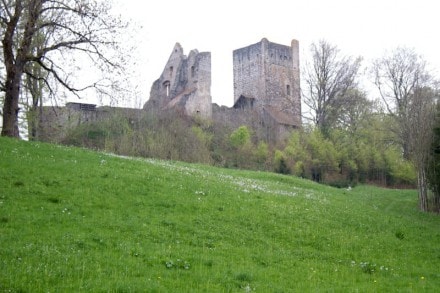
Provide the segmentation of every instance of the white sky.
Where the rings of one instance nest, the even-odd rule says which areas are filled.
[[[130,106],[141,106],[148,99],[151,85],[160,75],[176,42],[181,44],[186,54],[193,49],[211,52],[212,64],[212,82],[211,95],[215,103],[231,106],[233,101],[232,51],[260,41],[264,37],[273,42],[288,45],[293,38],[300,42],[300,60],[303,64],[311,43],[324,39],[337,46],[344,55],[364,56],[364,66],[368,66],[371,59],[382,56],[385,50],[391,50],[398,46],[405,46],[413,48],[427,60],[436,70],[440,69],[440,24],[440,2],[436,0],[369,0],[360,1],[352,0],[228,0],[218,1],[196,0],[146,0],[114,0],[114,7],[124,18],[131,19],[137,28],[131,41],[136,43],[139,59],[134,70],[138,76],[139,89],[143,97],[128,102]]]

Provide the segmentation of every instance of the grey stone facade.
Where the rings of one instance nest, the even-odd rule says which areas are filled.
[[[61,143],[69,132],[69,131],[82,124],[87,123],[101,121],[115,117],[123,117],[129,121],[135,121],[140,119],[145,114],[144,110],[140,109],[127,108],[103,106],[104,107],[98,107],[94,104],[76,103],[67,103],[65,107],[42,107],[40,116],[38,120],[37,135],[37,139],[43,141],[55,143]]]
[[[204,118],[211,118],[212,114],[212,100],[210,91],[211,85],[211,54],[208,52],[199,52],[195,50],[190,51],[188,57],[184,55],[183,49],[179,43],[176,43],[165,67],[159,79],[154,82],[152,86],[149,99],[143,109],[156,109],[160,110],[173,108],[191,116],[199,115]]]
[[[294,127],[300,127],[301,123],[300,75],[299,72],[299,42],[293,39],[290,46],[286,46],[270,42],[264,37],[260,42],[240,49],[234,50],[233,55],[234,95],[234,108],[238,104],[242,104],[244,100],[252,100],[252,106],[262,113],[264,108],[269,107],[277,111],[267,111],[268,112],[277,113],[284,117],[276,120],[281,120],[287,125]],[[284,118],[290,117],[289,121]]]
[[[233,52],[234,96],[234,104],[232,108],[213,106],[213,120],[231,128],[235,128],[245,124],[252,129],[257,138],[272,143],[276,143],[285,139],[293,129],[301,127],[301,109],[300,86],[299,57],[299,42],[293,39],[290,46],[286,46],[269,42],[265,37],[260,42],[234,51]]]
[[[212,104],[211,91],[211,53],[205,52],[191,51],[186,57],[180,44],[176,43],[164,69],[160,76],[152,85],[149,99],[142,109],[136,109],[105,107],[97,107],[91,104],[73,103],[67,103],[65,107],[43,107],[38,128],[38,135],[40,140],[55,142],[60,142],[70,130],[83,123],[100,121],[115,115],[122,116],[130,120],[146,115],[146,110],[151,111],[175,110],[189,116],[204,118],[224,126],[232,130],[242,125],[250,126],[257,138],[275,143],[287,137],[291,130],[301,126],[301,111],[299,69],[299,48],[298,41],[292,39],[291,46],[286,46],[273,43],[264,38],[258,43],[233,51],[234,99],[234,106],[230,108]]]

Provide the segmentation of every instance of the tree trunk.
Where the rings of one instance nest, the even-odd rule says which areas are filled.
[[[440,199],[436,194],[433,199],[433,208],[436,213],[440,213]]]
[[[15,1],[15,8],[14,13],[11,17],[9,22],[6,22],[6,29],[2,40],[3,50],[3,61],[6,69],[5,90],[5,97],[3,107],[3,123],[1,135],[4,136],[15,137],[19,137],[18,118],[19,108],[18,104],[20,91],[20,84],[24,66],[23,59],[27,53],[26,48],[17,49],[21,56],[14,56],[14,34],[23,10],[22,1]],[[30,42],[22,42],[26,45],[30,45]]]
[[[439,214],[440,214],[440,193],[437,186],[434,186],[432,190],[433,196],[433,201],[432,199],[433,205],[432,203],[433,209],[433,211]]]
[[[43,83],[39,80],[27,78],[26,83],[32,98],[32,102],[27,114],[28,127],[29,133],[29,140],[38,140],[38,135],[40,123],[42,115],[42,103],[43,87]],[[33,75],[41,77],[42,73],[39,67],[33,66],[32,71]]]
[[[424,168],[419,168],[418,173],[418,183],[419,203],[419,207],[421,211],[427,212],[428,210],[428,193],[427,182],[426,173]]]
[[[38,118],[37,110],[33,105],[28,111],[27,115],[28,127],[28,131],[29,139],[30,141],[34,141],[37,140],[37,128],[38,122],[37,124]]]
[[[3,125],[1,135],[4,136],[15,137],[19,138],[18,118],[19,108],[18,103],[19,99],[21,76],[23,74],[15,72],[9,74],[9,71],[7,75],[12,75],[11,77],[7,76],[7,81],[4,104],[3,109]]]
[[[2,24],[6,27],[2,41],[3,49],[3,59],[6,71],[5,90],[5,97],[3,109],[3,121],[2,136],[19,137],[18,121],[20,88],[25,65],[28,61],[29,55],[32,45],[33,37],[36,31],[36,24],[42,12],[41,8],[44,2],[40,0],[34,0],[32,1],[15,1],[14,9],[14,13],[10,15],[10,19]],[[21,44],[15,49],[14,44],[19,25],[24,25],[23,33],[18,37],[22,39],[17,43]],[[22,17],[24,10],[23,5],[26,5],[26,15],[21,24],[18,23]],[[17,53],[14,56],[14,49]]]

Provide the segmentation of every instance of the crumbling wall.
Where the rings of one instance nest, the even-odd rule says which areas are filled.
[[[89,122],[94,122],[99,118],[96,109],[96,105],[92,104],[74,103],[67,103],[65,107],[56,107],[48,106],[42,107],[41,112],[39,111],[37,134],[37,139],[43,141],[55,143],[60,143],[70,130],[81,124]]]
[[[196,50],[192,50],[187,58],[184,54],[181,46],[178,42],[174,47],[166,65],[160,77],[153,84],[150,93],[150,97],[143,109],[153,109],[162,110],[172,108],[181,111],[190,116],[200,116],[204,118],[211,118],[212,114],[212,100],[210,91],[211,87],[211,55],[208,51],[200,53]]]
[[[65,107],[56,107],[48,106],[42,107],[40,116],[38,117],[37,140],[54,143],[61,143],[66,137],[70,131],[82,124],[104,121],[116,117],[121,117],[132,123],[140,120],[145,115],[145,111],[140,109],[113,107],[103,106],[105,107],[97,107],[93,104],[75,103],[67,103]]]
[[[39,134],[42,140],[54,142],[60,142],[72,128],[86,122],[100,121],[116,115],[126,118],[131,122],[146,114],[144,110],[154,111],[174,110],[189,116],[205,118],[233,130],[242,125],[246,125],[250,127],[258,139],[263,139],[269,142],[276,142],[287,137],[290,130],[301,126],[301,110],[299,72],[299,48],[298,41],[293,40],[290,47],[273,43],[264,38],[260,42],[234,51],[233,56],[234,91],[234,107],[230,108],[213,105],[211,95],[211,53],[205,52],[191,51],[186,57],[180,44],[176,43],[160,76],[152,85],[149,99],[145,104],[143,110],[139,109],[116,108],[112,107],[97,107],[91,104],[69,103],[64,107],[44,107],[39,128]]]

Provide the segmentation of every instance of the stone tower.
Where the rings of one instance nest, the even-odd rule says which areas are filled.
[[[144,106],[144,109],[153,108],[164,110],[173,108],[191,116],[200,116],[204,118],[211,118],[212,114],[212,100],[210,91],[211,85],[211,56],[210,52],[199,52],[195,50],[190,51],[188,57],[184,55],[183,49],[179,43],[176,43],[165,67],[159,79],[153,83],[150,94],[150,98]]]
[[[264,37],[260,42],[240,49],[233,50],[234,99],[234,108],[253,108],[260,112],[264,117],[271,117],[276,123],[296,128],[301,126],[301,109],[300,86],[299,63],[299,44],[297,40],[291,40],[291,47],[270,42]]]

